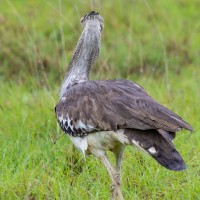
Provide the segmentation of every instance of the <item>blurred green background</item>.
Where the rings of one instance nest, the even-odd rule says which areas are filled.
[[[152,73],[149,75],[163,75],[168,69],[174,73],[178,73],[183,69],[187,67],[194,66],[199,67],[200,59],[200,16],[199,11],[200,1],[196,0],[158,1],[154,0],[148,1],[143,0],[141,1],[134,0],[118,1],[72,1],[68,0],[42,1],[33,0],[25,1],[20,0],[16,1],[6,1],[1,1],[0,8],[0,40],[1,44],[0,55],[0,75],[9,79],[23,79],[29,76],[33,76],[39,79],[46,73],[49,79],[53,81],[63,78],[63,74],[68,63],[79,36],[81,32],[80,19],[83,15],[91,10],[97,10],[104,17],[105,23],[105,29],[102,36],[102,50],[98,66],[93,73],[97,78],[116,77],[124,77],[135,75],[143,75],[143,73]]]
[[[105,28],[102,34],[102,47],[100,56],[93,69],[91,75],[91,79],[104,79],[125,78],[137,82],[145,88],[151,96],[181,116],[193,126],[195,131],[191,134],[185,131],[178,133],[175,143],[187,165],[187,171],[177,173],[169,171],[161,167],[152,159],[131,148],[127,148],[123,169],[123,192],[126,199],[200,199],[200,114],[199,100],[200,96],[200,0],[127,0],[121,1],[101,0],[80,1],[64,0],[0,0],[0,149],[1,153],[0,164],[0,199],[108,199],[110,182],[107,173],[98,160],[93,157],[87,158],[85,163],[80,154],[75,153],[71,143],[58,126],[54,114],[54,108],[59,99],[58,95],[60,86],[72,54],[82,30],[80,23],[81,17],[92,10],[98,11],[105,20]]]

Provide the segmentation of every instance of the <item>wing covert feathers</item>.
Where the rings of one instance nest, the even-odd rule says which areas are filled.
[[[58,120],[61,116],[64,120],[67,116],[70,120],[71,126],[74,127],[78,126],[77,124],[81,122],[83,124],[87,127],[93,127],[90,132],[96,130],[116,130],[122,128],[130,128],[142,130],[159,129],[169,132],[175,132],[184,129],[192,131],[192,127],[180,117],[168,109],[158,103],[147,94],[142,87],[135,83],[127,80],[106,80],[102,81],[86,81],[73,86],[67,90],[56,107],[56,115]]]

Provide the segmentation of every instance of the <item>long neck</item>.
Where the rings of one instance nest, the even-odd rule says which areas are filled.
[[[61,87],[60,96],[62,97],[68,88],[77,83],[83,82],[88,80],[89,76],[90,69],[95,60],[98,56],[99,55],[101,38],[101,33],[100,26],[98,20],[92,19],[94,20],[91,20],[86,24],[84,29],[80,37],[77,45],[75,49],[71,60],[68,69],[67,73]]]

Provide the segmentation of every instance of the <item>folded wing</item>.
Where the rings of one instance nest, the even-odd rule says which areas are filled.
[[[102,81],[89,81],[77,84],[69,88],[56,107],[56,114],[58,121],[65,132],[73,132],[70,134],[76,134],[92,132],[98,130],[116,130],[122,128],[130,128],[142,130],[159,129],[169,132],[175,132],[184,129],[192,131],[192,127],[180,117],[168,109],[158,103],[147,94],[141,86],[133,82],[125,80],[106,80]]]

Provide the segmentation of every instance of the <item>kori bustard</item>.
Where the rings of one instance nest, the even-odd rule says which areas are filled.
[[[136,83],[126,80],[89,80],[89,74],[92,66],[99,54],[101,42],[101,33],[104,28],[104,19],[96,12],[93,11],[81,18],[81,23],[83,30],[69,65],[67,73],[61,87],[60,94],[60,100],[55,109],[57,119],[62,129],[70,138],[74,145],[85,155],[92,154],[101,160],[107,170],[112,182],[111,193],[112,191],[111,199],[123,199],[121,188],[121,179],[120,172],[124,149],[126,145],[131,145],[136,146],[150,154],[155,160],[167,169],[178,171],[186,169],[185,164],[179,153],[175,148],[172,142],[176,132],[185,129],[192,131],[192,127],[180,117],[174,113],[158,103],[147,94],[143,88]],[[107,149],[115,154],[116,162],[116,167],[113,166],[106,154]]]

